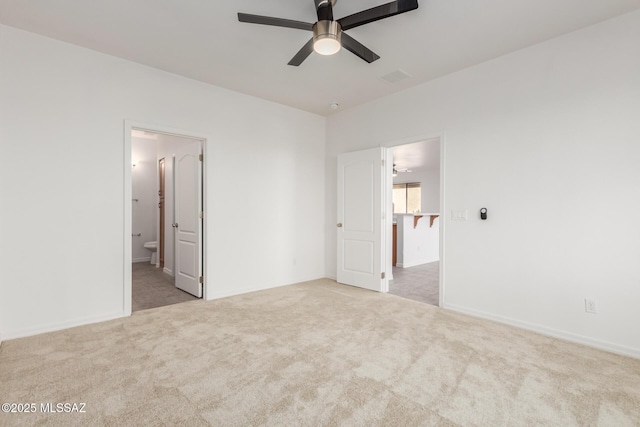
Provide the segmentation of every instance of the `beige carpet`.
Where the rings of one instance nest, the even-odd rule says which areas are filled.
[[[533,333],[457,314],[421,303],[321,280],[209,302],[197,301],[138,312],[132,317],[3,343],[0,349],[0,398],[1,402],[37,403],[86,403],[86,413],[0,414],[1,426],[52,425],[178,425],[255,426],[404,426],[421,425],[504,426],[640,426],[640,361],[560,341]]]
[[[163,270],[145,262],[145,263],[132,263],[132,312],[184,302],[197,300],[198,298],[190,294],[175,287],[175,278],[163,272]]]

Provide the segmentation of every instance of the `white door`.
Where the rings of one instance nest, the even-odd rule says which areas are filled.
[[[387,291],[387,282],[383,274],[385,250],[383,250],[384,234],[383,204],[385,199],[383,189],[384,151],[381,147],[367,150],[339,155],[338,160],[337,240],[337,282],[378,291]]]
[[[181,144],[175,155],[175,191],[174,195],[175,211],[174,223],[175,233],[175,286],[198,297],[202,297],[202,283],[200,283],[201,271],[202,247],[201,243],[202,221],[200,217],[201,207],[201,182],[202,171],[200,159],[201,144],[198,140],[190,143]]]

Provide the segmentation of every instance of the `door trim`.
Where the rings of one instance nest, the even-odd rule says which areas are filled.
[[[207,149],[209,142],[213,140],[210,136],[204,133],[161,125],[124,119],[124,143],[123,164],[124,168],[123,231],[124,244],[123,251],[123,293],[122,298],[123,304],[122,308],[124,316],[130,316],[132,312],[132,218],[132,158],[131,151],[132,147],[131,136],[132,130],[139,130],[170,135],[195,139],[201,141],[202,152],[204,161],[202,165],[202,183],[201,204],[205,213],[202,225],[202,249],[201,268],[204,281],[202,288],[204,301],[211,294],[212,284],[208,278],[207,267],[205,263],[208,243],[207,234],[207,217],[206,213],[207,201]]]
[[[166,241],[165,232],[166,205],[165,201],[166,185],[165,173],[166,169],[166,159],[164,157],[158,160],[158,167],[159,189],[158,195],[162,198],[159,202],[160,213],[158,219],[158,235],[157,264],[164,272],[164,267],[165,239]]]

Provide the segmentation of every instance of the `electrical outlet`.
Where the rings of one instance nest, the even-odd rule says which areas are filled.
[[[587,313],[591,313],[596,314],[597,312],[597,304],[595,299],[591,299],[585,298],[585,310]]]

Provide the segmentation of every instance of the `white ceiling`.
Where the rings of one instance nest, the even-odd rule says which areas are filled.
[[[0,23],[40,34],[205,82],[323,115],[332,114],[329,103],[338,102],[340,110],[357,105],[618,15],[640,8],[640,0],[419,0],[420,9],[347,31],[350,35],[382,57],[370,65],[343,49],[335,56],[325,58],[313,53],[299,68],[286,64],[312,35],[306,31],[237,22],[237,12],[273,16],[315,23],[314,0],[113,0],[97,1],[75,0],[0,0]],[[386,0],[338,0],[334,10],[335,19],[390,1]],[[380,78],[397,70],[402,70],[412,76],[393,85]]]
[[[392,148],[393,156],[393,163],[397,169],[408,169],[414,172],[423,172],[428,170],[439,169],[440,165],[440,138],[429,140],[399,146]]]

